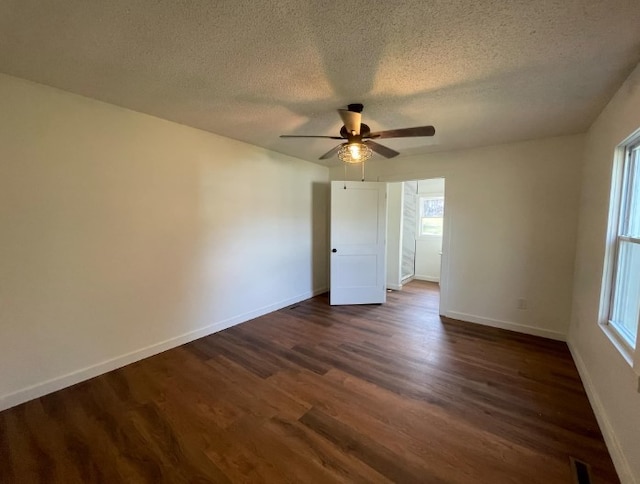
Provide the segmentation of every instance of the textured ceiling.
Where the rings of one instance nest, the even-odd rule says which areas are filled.
[[[3,0],[0,4],[0,71],[312,161],[335,145],[333,140],[278,139],[279,134],[337,134],[341,124],[335,109],[357,101],[366,105],[362,120],[376,130],[435,124],[436,137],[384,141],[404,155],[485,145],[585,131],[640,58],[640,2],[636,0],[449,0],[358,1],[298,0],[198,0],[184,1],[140,0],[62,0],[50,3],[37,0]]]

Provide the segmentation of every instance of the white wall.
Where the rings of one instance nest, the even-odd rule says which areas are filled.
[[[367,178],[371,180],[392,181],[446,177],[446,206],[442,285],[446,292],[441,299],[441,312],[451,317],[562,339],[566,336],[570,314],[581,163],[584,135],[576,135],[453,152],[439,153],[388,160],[372,160],[368,162]],[[518,298],[527,298],[528,310],[517,310]],[[341,178],[341,168],[331,169],[332,177]]]
[[[0,75],[0,409],[56,389],[167,348],[308,297],[326,287],[328,172],[326,168],[211,134],[43,86]]]
[[[403,184],[399,183],[389,183],[387,189],[387,223],[386,246],[387,270],[387,288],[397,290],[401,290],[401,262],[402,252],[401,248]]]
[[[415,279],[424,280],[435,282],[439,282],[440,278],[441,264],[442,236],[421,236],[417,235],[416,242]],[[445,180],[442,178],[434,178],[436,179],[418,180],[418,196],[436,197],[440,197],[444,196],[445,186]],[[421,217],[418,208],[417,218]]]
[[[640,395],[638,391],[638,378],[633,370],[614,347],[599,325],[605,318],[600,315],[600,304],[606,246],[609,202],[614,150],[624,139],[640,127],[640,67],[638,67],[625,83],[589,130],[586,141],[585,160],[580,203],[580,219],[575,267],[575,283],[569,343],[598,418],[622,481],[626,483],[640,483]],[[640,362],[636,355],[636,364],[640,371]]]

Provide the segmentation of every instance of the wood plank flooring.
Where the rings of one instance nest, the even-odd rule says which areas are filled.
[[[499,483],[571,483],[570,455],[591,464],[595,483],[619,482],[566,344],[458,321],[441,321],[437,313],[438,286],[414,280],[402,291],[389,294],[387,305],[330,307],[326,296],[320,296],[0,413],[0,483],[21,483],[300,482]]]

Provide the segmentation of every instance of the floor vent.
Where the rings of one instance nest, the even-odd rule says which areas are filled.
[[[570,456],[571,467],[573,478],[574,484],[592,484],[591,474],[591,470],[590,465],[580,460]]]

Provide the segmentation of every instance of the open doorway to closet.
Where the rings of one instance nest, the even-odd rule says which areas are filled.
[[[414,279],[439,283],[441,278],[442,252],[444,230],[445,178],[430,179],[388,183],[387,261],[387,289],[401,290],[403,285]]]

